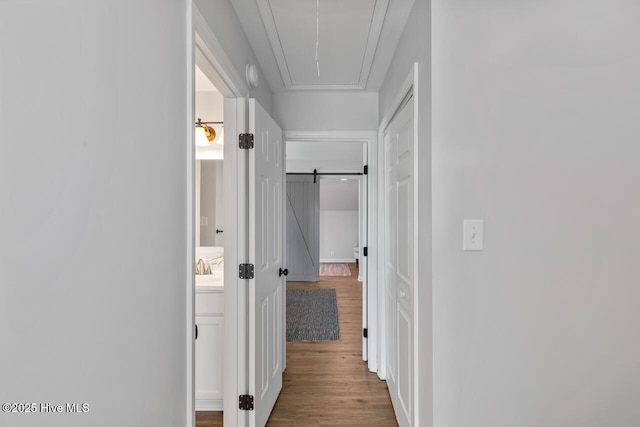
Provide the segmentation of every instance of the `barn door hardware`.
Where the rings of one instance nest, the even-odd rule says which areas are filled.
[[[289,172],[285,175],[302,175],[313,176],[314,181],[312,182],[317,183],[317,177],[322,175],[327,176],[349,176],[353,175],[357,176],[369,173],[368,172],[368,166],[365,166],[364,172],[320,172],[316,169],[313,170],[313,172]]]

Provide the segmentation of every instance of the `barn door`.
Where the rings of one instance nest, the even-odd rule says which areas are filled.
[[[249,413],[249,427],[261,427],[265,425],[281,390],[284,354],[284,276],[279,273],[284,266],[283,236],[284,210],[284,147],[281,129],[255,99],[249,99],[249,123],[250,133],[254,135],[254,149],[249,150],[249,258],[254,270],[254,278],[249,285],[249,395],[253,397],[253,409]],[[243,272],[250,276],[250,272]]]
[[[287,175],[286,193],[287,251],[288,281],[319,281],[319,274],[319,184],[313,176],[295,175]]]

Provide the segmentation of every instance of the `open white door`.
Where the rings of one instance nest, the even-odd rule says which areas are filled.
[[[280,268],[284,269],[283,225],[284,149],[282,130],[255,99],[249,99],[249,132],[254,135],[254,149],[249,150],[249,260],[254,266],[254,278],[249,285],[249,392],[254,398],[254,410],[250,411],[249,427],[261,427],[265,425],[281,390],[284,354],[284,276],[280,275]]]
[[[362,350],[362,359],[367,362],[369,355],[368,350],[369,309],[368,311],[369,295],[368,260],[368,254],[364,257],[364,248],[369,246],[368,243],[368,172],[361,176],[359,194],[360,192],[359,213],[360,218],[359,261],[359,279],[362,283],[362,325],[363,329]],[[366,144],[363,144],[363,160],[366,168],[368,169],[367,161],[368,157],[367,152],[368,148]]]

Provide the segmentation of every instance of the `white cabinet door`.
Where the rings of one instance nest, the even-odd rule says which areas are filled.
[[[222,410],[223,388],[223,382],[222,378],[223,370],[223,354],[222,349],[224,325],[224,318],[221,316],[207,315],[197,315],[195,321],[197,329],[197,338],[195,342],[195,386],[196,410]]]
[[[259,427],[265,425],[282,387],[282,379],[284,352],[284,276],[279,275],[280,268],[284,268],[283,222],[284,194],[284,147],[281,129],[255,99],[249,99],[249,127],[254,136],[255,148],[249,151],[249,260],[255,267],[255,278],[249,282],[249,391],[254,397],[255,409],[249,413],[249,427]]]

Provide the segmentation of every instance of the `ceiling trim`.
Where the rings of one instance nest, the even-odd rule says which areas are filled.
[[[363,66],[360,77],[360,82],[361,89],[365,89],[371,69],[377,48],[380,35],[388,8],[389,0],[377,0],[375,6],[366,49],[363,61]]]
[[[331,142],[336,141],[359,142],[370,142],[377,138],[377,131],[288,131],[284,130],[284,136],[285,142]]]
[[[256,0],[257,5],[273,52],[285,87],[290,90],[365,90],[370,73],[388,8],[389,0],[376,0],[368,36],[359,79],[358,84],[344,84],[328,85],[324,84],[312,85],[302,85],[293,83],[273,14],[269,0]]]

